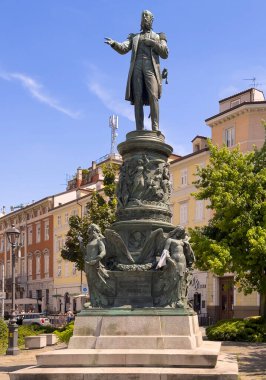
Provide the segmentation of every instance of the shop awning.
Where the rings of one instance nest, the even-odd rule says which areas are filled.
[[[40,300],[29,298],[22,298],[20,299],[16,299],[15,301],[15,305],[22,305],[31,304],[33,305],[39,303],[37,304],[42,304],[42,300]],[[12,300],[10,299],[6,299],[5,302],[5,304],[11,304],[12,302]]]

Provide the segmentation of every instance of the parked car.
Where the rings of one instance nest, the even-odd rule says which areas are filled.
[[[26,314],[21,314],[17,315],[17,324],[20,325],[33,325],[44,326],[48,326],[50,325],[50,321],[49,320],[44,314],[40,313],[24,313]]]

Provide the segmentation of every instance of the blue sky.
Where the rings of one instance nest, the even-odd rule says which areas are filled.
[[[65,176],[74,174],[78,166],[89,167],[92,161],[110,152],[110,129],[108,125],[109,116],[114,113],[119,116],[118,142],[124,140],[126,132],[134,129],[132,106],[124,100],[126,81],[129,66],[130,54],[122,56],[103,43],[105,36],[122,42],[130,32],[139,32],[141,10],[150,9],[155,16],[153,29],[158,32],[163,31],[167,35],[170,52],[168,61],[161,60],[161,67],[167,67],[169,72],[169,85],[164,85],[160,108],[160,125],[168,143],[172,144],[176,153],[185,154],[191,152],[191,141],[197,134],[210,136],[210,131],[203,121],[218,112],[218,100],[249,87],[251,83],[242,79],[255,77],[260,84],[259,89],[266,90],[265,20],[266,0],[192,0],[188,1],[172,0],[136,0],[132,1],[118,0],[42,0],[0,0],[0,172],[1,178],[0,207],[27,203],[64,190]]]

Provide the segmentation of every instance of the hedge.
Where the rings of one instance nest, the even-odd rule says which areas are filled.
[[[206,334],[209,340],[220,341],[235,341],[258,342],[266,342],[266,324],[265,320],[261,317],[250,317],[252,318],[240,319],[224,320],[220,321],[216,324],[207,328],[206,330]]]

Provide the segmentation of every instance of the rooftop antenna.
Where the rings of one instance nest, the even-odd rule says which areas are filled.
[[[118,128],[118,117],[117,115],[113,115],[109,117],[109,126],[111,129],[111,152],[109,153],[113,154],[115,153],[116,141],[116,139],[118,135],[116,131]]]
[[[71,178],[71,174],[70,176],[67,172],[65,175],[65,183],[59,185],[63,186],[67,186],[68,184],[68,180],[69,182]]]
[[[10,206],[10,211],[12,212],[18,209],[21,209],[25,207],[25,205],[21,203],[21,204],[14,206]]]
[[[262,83],[257,83],[256,81],[256,77],[252,77],[254,78],[246,78],[242,80],[247,80],[253,82],[252,85],[253,88],[255,88],[260,85],[262,85]]]

